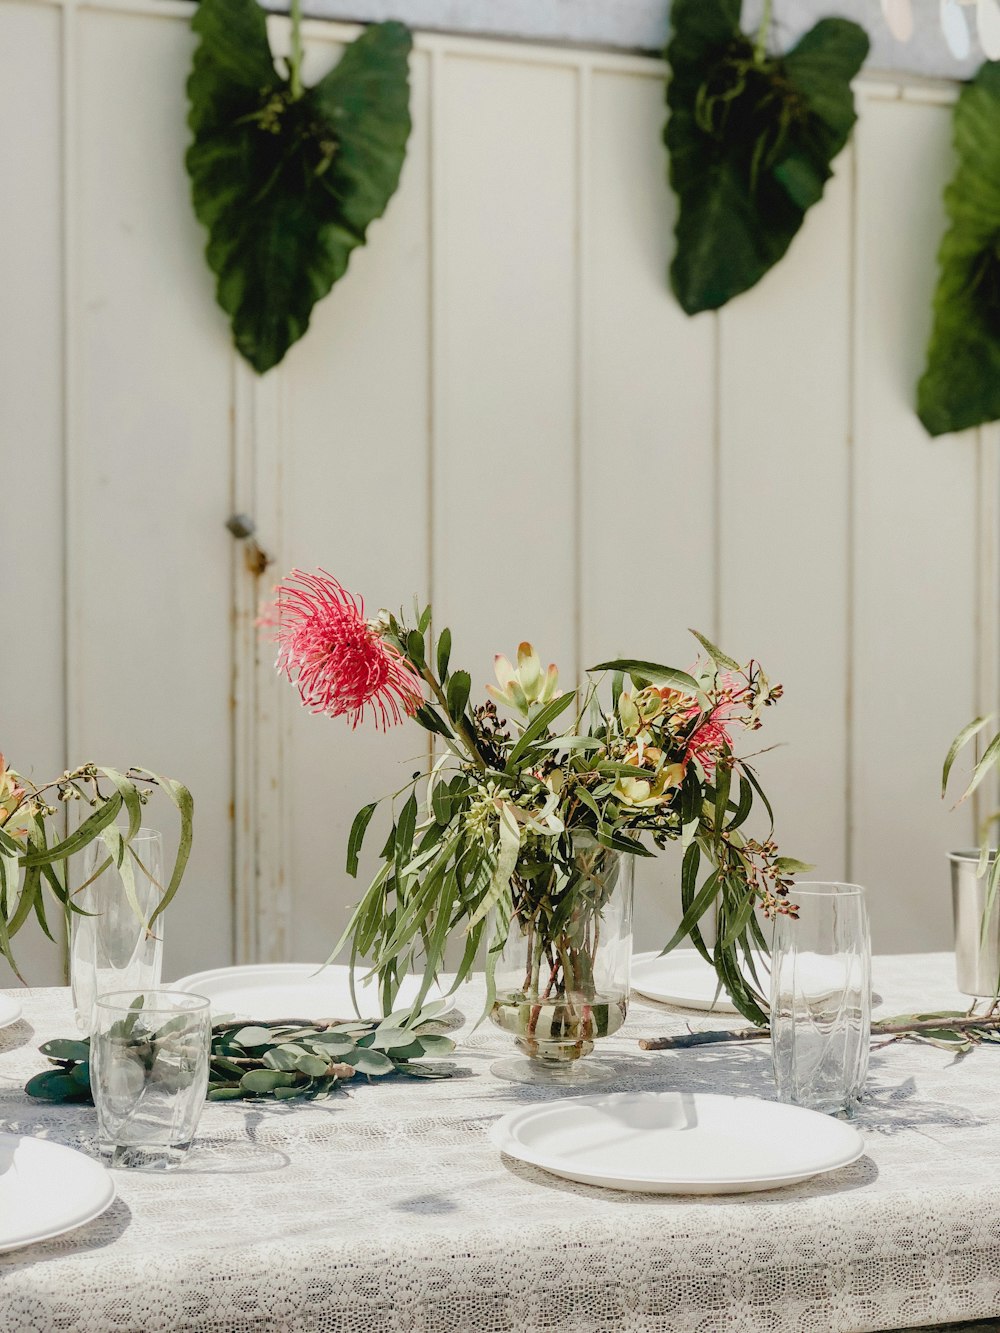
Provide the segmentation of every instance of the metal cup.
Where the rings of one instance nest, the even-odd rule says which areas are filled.
[[[961,992],[972,997],[995,998],[1000,992],[1000,893],[995,900],[984,933],[983,918],[986,905],[988,874],[977,879],[976,871],[980,856],[979,850],[964,850],[950,853],[954,918],[957,985]],[[997,854],[995,850],[990,855],[991,862]]]

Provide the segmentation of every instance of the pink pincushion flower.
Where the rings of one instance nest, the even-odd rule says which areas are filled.
[[[363,600],[347,592],[337,580],[321,569],[313,573],[294,569],[276,589],[277,599],[260,623],[273,626],[279,648],[276,666],[298,687],[303,704],[312,711],[334,717],[345,715],[354,729],[370,707],[376,727],[384,730],[416,712],[423,702],[420,677],[396,648],[384,640],[379,622],[365,619]]]

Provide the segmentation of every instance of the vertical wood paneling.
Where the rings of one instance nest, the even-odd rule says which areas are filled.
[[[429,59],[416,53],[411,63],[413,130],[401,185],[382,220],[372,226],[368,245],[353,255],[349,272],[314,314],[310,335],[291,352],[284,367],[286,414],[281,452],[285,514],[282,567],[322,565],[365,598],[369,615],[383,606],[412,608],[413,596],[429,599],[428,536],[428,406],[429,392],[428,295]],[[275,681],[291,728],[287,772],[293,786],[287,858],[292,911],[289,942],[293,956],[325,959],[345,926],[347,905],[359,897],[381,841],[376,828],[371,829],[367,856],[356,883],[343,870],[350,822],[359,807],[402,786],[425,753],[422,731],[411,724],[383,736],[368,723],[352,733],[344,722],[312,717],[301,710],[287,684]],[[312,53],[328,65],[334,53],[326,42]]]
[[[937,247],[944,225],[939,186],[951,173],[949,108],[867,100],[858,134],[858,244],[856,346],[855,542],[852,821],[854,878],[870,887],[875,948],[899,951],[945,944],[951,939],[946,850],[970,837],[970,817],[950,813],[936,795],[943,755],[956,730],[974,714],[976,674],[977,515],[975,434],[929,440],[913,412],[914,386],[921,370],[929,329]]]
[[[577,74],[572,68],[491,61],[449,54],[442,63],[439,118],[444,140],[435,146],[436,216],[444,231],[434,239],[440,307],[436,307],[439,399],[435,403],[434,488],[434,600],[437,623],[451,625],[455,638],[454,661],[471,669],[477,695],[491,675],[493,653],[513,654],[520,639],[531,639],[546,661],[555,661],[572,677],[576,646],[574,592],[576,425],[576,146]]]
[[[715,320],[710,315],[688,320],[666,285],[676,205],[666,181],[666,159],[661,140],[665,112],[663,79],[596,70],[591,77],[586,238],[583,271],[584,340],[581,385],[582,473],[581,496],[581,630],[583,667],[621,654],[687,667],[698,648],[687,627],[714,633],[715,375]],[[678,924],[678,859],[669,854],[637,864],[636,934],[640,948],[660,947]]]
[[[65,767],[63,695],[62,382],[61,148],[59,78],[60,12],[43,6],[1,5],[0,10],[0,51],[18,54],[3,61],[4,78],[0,79],[0,176],[7,183],[0,193],[0,285],[5,313],[0,326],[0,537],[3,549],[4,646],[0,649],[0,749],[13,766],[42,782]],[[35,984],[54,984],[62,978],[62,957],[31,921],[17,938],[16,955],[26,978]],[[0,986],[13,984],[10,969],[0,960]],[[54,910],[49,924],[56,930],[60,923]]]
[[[230,354],[225,320],[213,304],[211,279],[202,259],[204,238],[192,216],[182,160],[186,141],[184,80],[193,40],[184,24],[155,17],[84,11],[79,16],[77,151],[78,310],[77,415],[73,423],[70,671],[75,675],[78,712],[71,720],[74,757],[122,765],[134,761],[187,781],[196,796],[196,842],[188,877],[165,930],[165,973],[227,961],[231,953],[230,848],[231,839],[230,640],[230,538],[224,529],[230,494]],[[158,802],[149,821],[174,832],[173,808]]]
[[[720,428],[720,645],[740,661],[757,656],[772,679],[784,684],[786,695],[765,717],[761,734],[742,738],[743,750],[781,746],[756,764],[777,813],[776,833],[783,851],[815,864],[816,879],[843,878],[846,852],[848,613],[848,509],[852,228],[851,149],[840,158],[821,205],[812,210],[784,260],[751,291],[729,304],[721,314]]]

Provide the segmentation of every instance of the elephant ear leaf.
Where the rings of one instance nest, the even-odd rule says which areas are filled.
[[[918,414],[932,437],[1000,419],[1000,63],[985,63],[972,82],[963,89],[955,109],[954,138],[959,161],[956,173],[944,196],[950,223],[939,250],[939,278],[934,300],[934,320],[925,372],[918,386]]]
[[[868,37],[858,25],[843,19],[823,19],[783,58],[762,55],[740,27],[740,0],[673,0],[673,31],[666,55],[672,71],[666,96],[670,113],[664,135],[670,158],[670,181],[679,201],[675,255],[671,268],[671,286],[688,315],[719,307],[754,285],[786,252],[810,207],[821,198],[833,161],[846,143],[856,118],[851,82],[868,54]]]
[[[275,366],[307,330],[313,307],[345,272],[352,249],[365,242],[368,225],[384,211],[398,184],[410,131],[408,61],[411,42],[408,30],[396,21],[370,26],[347,48],[338,65],[317,85],[296,94],[288,77],[278,71],[268,42],[265,15],[255,0],[202,0],[191,24],[199,40],[188,85],[189,124],[194,136],[186,157],[196,215],[210,233],[205,257],[217,279],[217,300],[230,319],[236,348],[260,374]]]

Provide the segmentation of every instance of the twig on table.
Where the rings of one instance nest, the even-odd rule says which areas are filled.
[[[925,1031],[1000,1031],[1000,1019],[992,1008],[987,1016],[956,1018],[945,1016],[938,1018],[899,1023],[890,1022],[872,1023],[871,1037],[885,1036],[895,1038]],[[770,1039],[770,1028],[763,1027],[692,1032],[666,1037],[640,1039],[638,1044],[642,1050],[684,1049],[706,1044],[763,1040]]]

